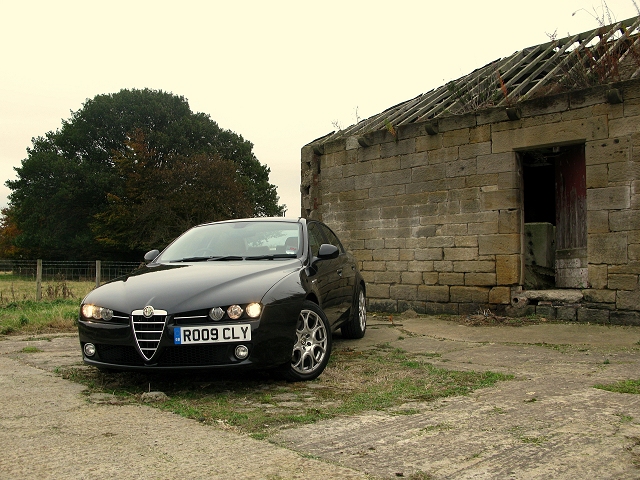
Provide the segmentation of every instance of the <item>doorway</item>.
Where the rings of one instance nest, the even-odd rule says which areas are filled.
[[[587,288],[587,280],[586,175],[585,153],[584,144],[578,145],[545,148],[526,151],[519,153],[523,173],[525,256],[525,276],[524,287],[528,289],[573,288]]]

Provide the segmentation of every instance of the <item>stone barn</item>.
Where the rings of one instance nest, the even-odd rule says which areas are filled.
[[[420,313],[474,314],[479,311],[513,315],[538,314],[551,319],[620,323],[640,325],[640,59],[639,17],[527,48],[347,128],[322,137],[302,147],[301,172],[302,217],[321,219],[335,230],[358,259],[366,280],[369,309],[385,311],[415,310]]]

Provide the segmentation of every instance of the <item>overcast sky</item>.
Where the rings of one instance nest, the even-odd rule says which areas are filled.
[[[300,214],[300,148],[333,130],[335,122],[343,128],[432,89],[523,48],[546,42],[555,31],[558,38],[596,28],[600,19],[622,20],[638,14],[633,0],[610,0],[605,3],[593,0],[497,0],[307,1],[180,0],[40,1],[23,0],[1,2],[0,13],[0,206],[6,205],[9,191],[3,182],[16,176],[13,168],[20,165],[33,138],[54,130],[89,98],[127,88],[152,88],[187,97],[192,110],[209,114],[222,128],[230,129],[253,143],[255,156],[271,169],[270,181],[277,186],[280,203],[286,203],[289,217]]]

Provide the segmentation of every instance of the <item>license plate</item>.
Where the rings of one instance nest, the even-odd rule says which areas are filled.
[[[174,345],[198,344],[238,342],[251,340],[251,325],[247,324],[238,324],[236,325],[201,326],[183,327],[174,327]]]

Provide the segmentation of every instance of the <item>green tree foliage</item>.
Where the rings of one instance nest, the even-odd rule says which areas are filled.
[[[185,98],[166,92],[146,89],[142,90],[122,90],[116,94],[99,95],[89,100],[54,132],[33,139],[28,155],[16,169],[18,179],[5,182],[11,190],[8,211],[17,230],[14,243],[24,255],[50,259],[117,258],[137,257],[150,241],[167,242],[175,230],[198,222],[243,216],[279,216],[284,208],[279,206],[275,186],[269,183],[269,169],[258,161],[252,151],[253,145],[234,132],[222,129],[206,114],[192,112]],[[146,241],[122,239],[142,235],[134,223],[124,221],[125,217],[142,219],[143,209],[152,207],[153,221],[162,222],[166,215],[173,223],[164,234],[159,232],[165,226],[158,226]],[[232,209],[210,198],[223,195],[227,188],[243,192],[245,200]],[[200,190],[189,195],[176,195],[188,188],[187,175],[191,175]],[[145,168],[136,168],[135,156],[146,150],[151,156],[144,161]],[[190,211],[199,210],[198,215],[187,215],[190,200],[199,200]],[[172,182],[183,180],[182,191]],[[203,202],[211,207],[200,212]],[[206,191],[202,178],[209,183]],[[129,205],[135,210],[126,214]]]

